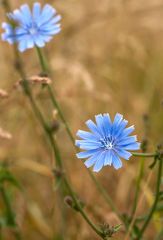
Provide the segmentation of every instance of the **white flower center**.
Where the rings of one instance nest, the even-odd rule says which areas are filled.
[[[111,137],[108,137],[100,139],[100,141],[102,145],[105,149],[105,150],[109,150],[113,149],[115,145],[114,141]]]
[[[108,150],[113,148],[113,144],[110,142],[106,144],[105,145],[106,149],[108,149]]]
[[[29,30],[30,34],[33,35],[37,33],[37,29],[33,27],[32,26]]]
[[[28,29],[30,30],[28,30],[31,35],[33,35],[37,34],[38,30],[38,27],[36,23],[34,22],[33,21],[30,25],[29,27],[28,25]]]

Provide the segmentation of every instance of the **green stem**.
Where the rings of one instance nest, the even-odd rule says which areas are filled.
[[[21,236],[18,230],[18,228],[17,224],[15,220],[15,215],[12,209],[11,205],[10,200],[6,191],[3,186],[0,186],[0,190],[5,206],[7,211],[7,215],[9,223],[12,226],[14,226],[14,235],[16,240],[21,240]]]
[[[97,234],[104,239],[104,235],[103,234],[100,230],[100,229],[97,228],[95,224],[93,224],[91,220],[89,218],[85,212],[76,198],[76,197],[69,183],[66,178],[64,178],[65,182],[66,187],[67,185],[67,189],[68,189],[71,196],[78,210],[83,217],[86,221]]]
[[[40,63],[43,73],[49,74],[47,73],[49,73],[49,69],[46,59],[45,59],[43,54],[42,53],[41,49],[40,48],[36,46],[35,48],[36,48],[37,53]]]
[[[152,217],[155,211],[159,198],[160,186],[161,184],[162,170],[163,159],[161,158],[162,159],[158,159],[159,164],[158,165],[158,173],[157,178],[156,189],[156,193],[154,202],[152,207],[142,227],[137,237],[137,239],[139,239],[140,240],[142,237]]]
[[[50,141],[53,148],[56,160],[57,166],[60,168],[62,168],[62,162],[59,155],[58,154],[58,149],[56,144],[55,144],[53,136],[49,128],[49,127],[44,119],[43,115],[42,114],[39,109],[34,100],[31,92],[28,86],[28,94],[27,94],[29,99],[34,112],[42,126]]]
[[[67,132],[74,146],[75,141],[68,124],[65,118],[62,110],[56,99],[56,98],[54,94],[54,89],[53,91],[50,85],[49,86],[48,84],[47,89],[49,93],[49,95],[54,106],[57,110],[60,117],[65,126]],[[44,73],[49,73],[49,68],[46,60],[40,48],[36,47],[37,52],[39,61],[40,63],[41,68]]]
[[[158,156],[158,153],[139,153],[131,152],[133,156],[138,157],[149,157],[150,158]]]
[[[97,180],[92,172],[88,172],[90,173],[90,176],[94,182],[97,187],[97,188],[99,191],[100,192],[101,192],[104,198],[108,204],[118,217],[121,221],[124,221],[123,217],[121,215],[118,211],[116,207],[106,191]],[[88,170],[90,171],[89,168]]]
[[[75,140],[70,129],[68,124],[63,114],[63,111],[62,111],[60,106],[57,101],[54,95],[54,89],[53,91],[50,85],[49,86],[48,84],[47,89],[49,93],[49,95],[54,106],[56,108],[59,115],[65,127],[69,137],[71,140],[74,146],[75,143]]]
[[[144,168],[145,158],[143,157],[140,162],[139,171],[137,172],[139,172],[136,183],[136,187],[134,200],[132,212],[131,217],[132,219],[134,215],[135,214],[137,205],[138,199],[140,188],[141,181],[143,177],[144,172]]]

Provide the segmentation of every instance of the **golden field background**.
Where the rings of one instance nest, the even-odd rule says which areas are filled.
[[[135,126],[139,141],[143,140],[146,133],[149,140],[148,151],[154,151],[157,145],[163,141],[163,110],[162,106],[163,90],[163,2],[159,0],[69,0],[65,1],[61,0],[51,1],[40,1],[52,4],[62,16],[62,32],[53,39],[45,48],[53,73],[53,85],[57,93],[57,98],[60,103],[74,135],[78,129],[85,129],[84,122],[89,118],[93,119],[95,114],[109,112],[112,118],[117,111],[123,114],[130,124]],[[10,132],[14,136],[10,141],[1,139],[0,154],[0,160],[8,163],[11,170],[23,186],[23,193],[13,190],[13,206],[17,215],[17,221],[22,231],[24,239],[37,240],[59,240],[60,232],[64,233],[64,240],[82,240],[99,239],[76,212],[64,205],[57,197],[55,186],[51,173],[53,157],[50,147],[45,139],[44,134],[33,114],[28,101],[21,90],[13,87],[20,78],[13,65],[14,59],[12,46],[4,42],[0,42],[0,87],[9,93],[9,97],[0,101],[0,127]],[[109,208],[97,191],[82,162],[75,157],[75,151],[61,122],[57,137],[66,168],[73,183],[74,188],[80,197],[86,204],[86,209],[96,223],[107,222],[111,225],[118,224],[119,221]],[[138,173],[140,159],[132,157],[129,162],[124,162],[124,167],[117,171],[112,168],[106,167],[100,173],[95,174],[99,181],[103,184],[121,212],[131,212],[136,177]],[[142,214],[150,208],[154,194],[155,172],[151,173],[148,167],[152,160],[146,159],[146,168],[141,194],[145,194],[137,213]],[[49,100],[46,90],[35,85],[33,91],[47,119],[52,122],[54,109]],[[26,69],[27,75],[31,76],[40,73],[38,61],[35,50],[29,50],[21,55]],[[161,213],[157,213],[147,230],[144,239],[153,240],[163,224]],[[32,4],[33,1],[15,1],[10,1],[13,10],[24,3]],[[144,130],[143,114],[148,114],[149,118],[147,131]],[[60,216],[60,211],[62,204],[66,210],[66,214],[63,221]],[[124,239],[125,235],[122,229],[113,239]],[[4,9],[0,6],[0,21],[5,21]],[[8,230],[4,232],[7,240],[12,240],[12,233]],[[150,179],[148,183],[147,179],[150,173]]]

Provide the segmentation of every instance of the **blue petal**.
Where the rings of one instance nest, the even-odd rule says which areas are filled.
[[[17,41],[21,41],[22,40],[28,36],[29,36],[28,32],[23,28],[22,27],[18,27],[15,29],[15,33],[16,39]]]
[[[36,22],[37,20],[38,22],[41,12],[41,4],[37,2],[35,2],[33,6],[33,16]]]
[[[89,150],[96,149],[101,147],[101,144],[97,142],[93,141],[95,142],[92,141],[82,140],[76,140],[75,145],[76,143],[76,147],[77,146],[84,150]]]
[[[93,156],[84,162],[85,166],[88,168],[94,165],[97,159],[95,155],[93,155]]]
[[[110,150],[106,151],[105,150],[104,162],[104,166],[110,165],[111,167],[112,161],[112,155]]]
[[[81,138],[85,139],[98,141],[98,138],[93,134],[89,132],[81,130],[78,130],[78,131],[76,135]]]
[[[94,155],[84,162],[85,166],[88,168],[94,165],[97,161],[101,154],[101,152],[99,152],[95,154]]]
[[[114,127],[120,124],[123,118],[123,115],[122,115],[118,113],[116,113],[113,123],[113,127]]]
[[[104,165],[104,159],[102,155],[102,154],[102,153],[98,155],[100,156],[96,156],[96,160],[97,160],[93,168],[94,173],[95,172],[99,172],[102,168]]]
[[[99,130],[102,136],[105,136],[106,134],[104,127],[104,123],[103,119],[104,121],[102,114],[97,115],[95,116],[97,127]]]
[[[6,32],[9,32],[14,29],[12,28],[14,27],[10,26],[12,25],[5,22],[2,23],[2,28],[6,30]]]
[[[38,34],[35,36],[34,37],[34,41],[36,46],[41,47],[45,46],[45,42],[44,37],[43,37]]]
[[[120,145],[127,145],[133,143],[137,141],[137,137],[135,136],[130,136],[128,137],[124,137],[123,139],[123,136],[120,140],[119,138],[117,142],[119,143],[117,143],[118,147]]]
[[[100,132],[95,124],[92,120],[88,120],[87,122],[86,120],[86,124],[87,126],[92,132],[93,133],[98,137],[101,136]]]
[[[19,41],[19,43],[18,47],[21,52],[25,51],[26,49],[33,48],[34,44],[34,42],[30,35],[26,35],[26,37],[24,34],[23,38]]]
[[[131,126],[125,129],[124,130],[121,135],[124,137],[124,136],[128,136],[129,135],[135,130],[134,126]]]
[[[50,35],[54,35],[58,34],[61,30],[61,28],[54,28],[52,29],[46,30],[41,33],[41,34]]]
[[[39,44],[40,48],[42,45],[42,48],[45,44],[45,42],[49,42],[52,38],[52,36],[50,35],[45,34],[43,35],[44,34],[39,35],[41,34],[36,34],[36,36],[34,36],[34,40],[36,45],[38,46]]]
[[[9,19],[10,19],[16,22],[17,23],[21,23],[26,24],[26,22],[23,18],[23,16],[21,12],[19,12],[21,11],[17,9],[12,12],[14,13],[9,13],[8,15]]]
[[[122,115],[118,113],[115,115],[115,116],[112,126],[112,134],[114,134],[114,136],[117,132],[119,128],[119,126],[123,119],[123,115]]]
[[[131,153],[125,150],[120,148],[116,148],[115,150],[117,154],[121,157],[126,160],[127,160],[133,155]]]
[[[34,47],[34,43],[33,39],[29,37],[27,41],[27,48],[33,48]]]
[[[104,127],[105,129],[106,135],[109,135],[111,132],[112,123],[110,117],[110,115],[108,114],[103,114]]]
[[[26,4],[25,4],[21,6],[20,9],[23,16],[23,18],[25,18],[27,23],[31,22],[32,20],[32,15],[28,5]]]
[[[51,18],[53,19],[48,22],[51,24],[55,24],[61,20],[62,19],[61,15],[57,15],[53,18]]]
[[[136,142],[137,143],[133,143],[128,145],[122,145],[121,147],[126,150],[132,150],[130,151],[135,150],[139,150],[140,148],[140,143]]]
[[[27,44],[26,39],[24,39],[20,41],[18,45],[18,49],[22,52],[26,50],[27,48]]]
[[[56,11],[53,7],[48,4],[46,4],[43,9],[41,14],[40,17],[38,24],[40,26],[46,22],[47,22],[53,17],[56,12]]]
[[[48,32],[54,30],[61,29],[61,24],[60,23],[56,24],[51,24],[47,23],[43,25],[39,28],[39,30],[41,33],[44,32]]]
[[[87,158],[91,156],[96,153],[100,153],[98,152],[102,150],[97,149],[95,150],[90,150],[82,152],[77,153],[76,156],[79,158]]]
[[[118,169],[122,167],[122,163],[120,159],[117,155],[113,153],[113,155],[112,159],[113,165],[115,169]]]
[[[47,26],[50,27],[60,26],[60,24],[58,23],[61,19],[61,15],[56,15],[55,17],[50,20],[45,22],[41,24],[40,29],[43,29],[47,27]]]
[[[3,41],[6,41],[10,43],[11,44],[13,44],[16,40],[14,30],[12,26],[10,24],[3,22],[2,25],[2,27],[5,31],[6,32],[2,33],[1,37]]]
[[[121,121],[121,122],[118,127],[117,125],[117,128],[115,128],[116,131],[114,133],[114,137],[118,137],[119,138],[123,132],[125,127],[127,126],[128,122],[128,121],[124,119],[125,120]]]
[[[3,41],[7,41],[9,44],[13,44],[15,42],[14,38],[9,36],[8,34],[4,33],[3,34],[2,32],[1,37]]]

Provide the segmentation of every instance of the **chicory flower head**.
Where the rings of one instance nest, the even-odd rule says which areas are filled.
[[[78,129],[77,136],[83,140],[76,140],[76,146],[86,151],[78,153],[77,156],[79,158],[88,158],[84,164],[88,168],[94,165],[93,171],[98,172],[102,169],[103,166],[112,165],[116,169],[122,168],[122,163],[120,158],[127,160],[133,155],[128,151],[136,150],[140,149],[140,143],[137,142],[136,136],[129,136],[134,130],[134,126],[129,126],[131,127],[126,128],[128,121],[124,119],[122,115],[118,113],[115,116],[114,121],[112,122],[109,114],[100,114],[95,116],[96,124],[91,120],[86,121],[87,126],[91,132],[83,131]]]
[[[58,13],[56,11],[51,5],[47,4],[41,9],[41,4],[37,2],[33,4],[33,7],[32,12],[27,4],[22,5],[20,8],[15,10],[11,13],[7,14],[7,15],[9,19],[9,23],[2,23],[2,27],[5,31],[2,35],[2,40],[9,42],[10,44],[17,43],[18,43],[18,49],[22,52],[26,50],[27,49],[32,48],[35,46],[40,47],[44,47],[46,42],[48,42],[52,39],[53,35],[55,35],[61,31],[61,28],[59,22],[61,18],[61,16],[56,14]]]

